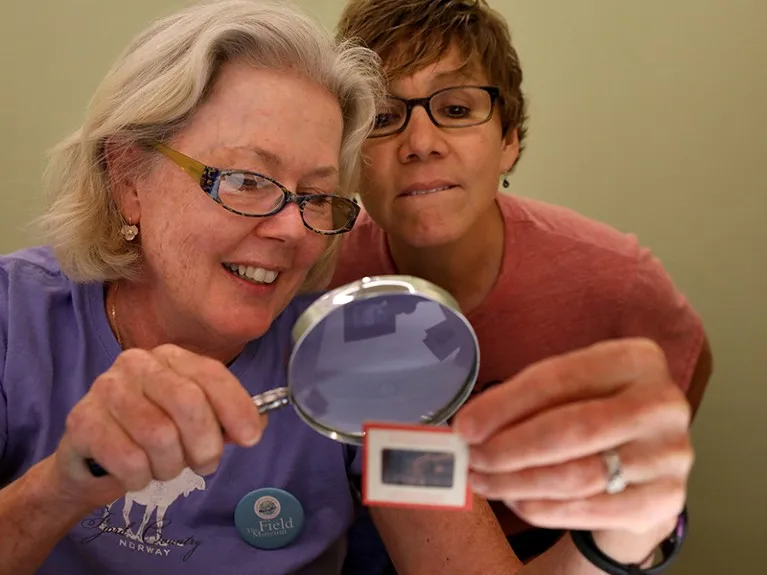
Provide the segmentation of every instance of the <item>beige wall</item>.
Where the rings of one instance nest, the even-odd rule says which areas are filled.
[[[767,83],[767,3],[759,0],[646,0],[642,2],[539,0],[491,0],[510,20],[526,71],[532,118],[529,148],[513,180],[513,191],[567,205],[637,234],[663,259],[671,273],[704,317],[714,348],[717,370],[694,428],[698,457],[691,488],[692,535],[682,559],[672,573],[721,574],[761,573],[767,524],[767,428],[763,422],[767,400],[767,316],[763,300],[767,293]],[[183,4],[182,0],[1,0],[3,33],[0,37],[0,172],[3,186],[0,215],[0,252],[6,252],[38,241],[24,225],[41,207],[39,182],[46,149],[77,126],[91,91],[123,45],[151,18]],[[330,27],[340,12],[343,0],[302,1]]]

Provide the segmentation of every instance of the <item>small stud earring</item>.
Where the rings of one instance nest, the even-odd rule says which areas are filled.
[[[129,242],[134,240],[137,236],[139,232],[137,225],[131,225],[127,224],[123,225],[120,231],[121,235],[125,238],[125,240]]]
[[[504,176],[502,184],[504,188],[509,188],[510,184],[508,180],[508,176]]]

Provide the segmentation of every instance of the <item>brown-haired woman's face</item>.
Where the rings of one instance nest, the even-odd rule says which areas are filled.
[[[442,128],[435,125],[422,107],[414,107],[408,126],[401,133],[385,137],[369,139],[363,148],[367,160],[364,164],[361,197],[370,216],[390,234],[415,247],[437,246],[460,240],[491,208],[497,192],[500,174],[512,166],[519,152],[515,132],[504,138],[496,108],[490,121],[476,126],[456,128]],[[389,93],[400,98],[424,98],[443,88],[461,85],[487,86],[487,78],[480,70],[461,70],[464,59],[454,46],[441,60],[391,84]]]
[[[136,185],[133,205],[128,201],[128,216],[140,225],[147,280],[154,296],[187,319],[187,325],[224,337],[250,339],[260,336],[299,290],[307,274],[326,249],[329,239],[304,227],[297,205],[292,202],[274,216],[250,218],[228,212],[203,192],[197,182],[164,156],[155,170]],[[338,100],[323,87],[289,72],[254,69],[243,64],[226,64],[210,96],[184,131],[169,144],[177,151],[215,168],[250,170],[273,178],[296,193],[333,193],[337,186],[343,122]]]

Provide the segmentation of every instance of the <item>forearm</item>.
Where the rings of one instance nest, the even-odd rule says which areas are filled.
[[[439,573],[443,575],[505,575],[517,572],[521,567],[521,563],[514,554],[490,508],[484,499],[474,497],[472,512],[454,511],[433,511],[402,509],[371,508],[371,515],[399,575],[419,575],[423,573]]]
[[[31,468],[25,475],[0,491],[0,575],[34,575],[57,543],[77,522],[81,517],[82,513],[54,498],[47,487],[46,470],[48,463],[44,461]]]
[[[535,559],[519,571],[518,575],[604,575],[604,571],[591,564],[575,546],[569,534],[566,534],[557,544],[545,553]],[[603,552],[616,561],[624,564],[644,562],[643,567],[648,567],[652,565],[652,559],[647,559],[658,546],[661,541],[671,532],[673,526],[660,528],[645,535],[635,535],[629,534],[596,536],[595,540],[598,546]]]

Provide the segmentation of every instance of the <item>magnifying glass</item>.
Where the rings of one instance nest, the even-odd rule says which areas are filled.
[[[364,437],[363,424],[369,421],[409,424],[439,425],[446,422],[469,397],[476,381],[479,367],[479,347],[475,332],[452,296],[444,290],[423,279],[400,275],[365,277],[330,291],[318,298],[300,315],[292,330],[293,347],[287,370],[287,386],[273,389],[252,398],[262,414],[291,405],[305,423],[327,437],[348,444],[361,445]],[[98,477],[106,473],[96,462],[87,460],[91,472]]]

